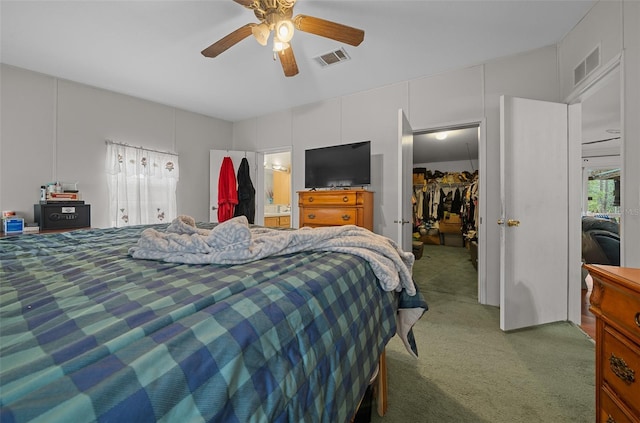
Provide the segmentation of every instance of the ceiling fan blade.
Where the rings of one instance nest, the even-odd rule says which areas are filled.
[[[285,49],[279,52],[278,54],[285,76],[289,77],[297,75],[299,71],[297,65],[293,51],[291,45]]]
[[[359,29],[340,24],[330,21],[306,15],[298,15],[293,19],[295,28],[301,31],[317,35],[328,38],[354,46],[358,46],[364,39],[364,31]]]
[[[206,57],[214,58],[231,47],[252,34],[252,28],[257,24],[253,23],[249,23],[239,28],[211,45],[202,51],[201,53]]]

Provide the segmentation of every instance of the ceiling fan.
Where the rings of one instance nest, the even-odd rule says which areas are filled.
[[[247,8],[253,10],[260,23],[249,23],[237,29],[203,50],[202,54],[206,57],[214,58],[250,35],[254,36],[261,45],[266,45],[272,29],[274,33],[273,40],[274,61],[276,53],[280,60],[285,76],[295,76],[299,72],[292,48],[289,43],[294,33],[294,29],[328,38],[354,46],[358,46],[364,40],[364,31],[353,27],[314,17],[300,14],[292,18],[293,10],[296,0],[232,0]]]

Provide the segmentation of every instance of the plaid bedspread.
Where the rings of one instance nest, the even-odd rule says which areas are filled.
[[[190,265],[131,259],[126,252],[138,240],[142,227],[0,238],[0,419],[3,423],[32,421],[51,422],[131,421],[202,422],[345,422],[351,418],[384,346],[394,334],[397,294],[381,290],[369,265],[363,259],[345,253],[305,252],[238,265]]]

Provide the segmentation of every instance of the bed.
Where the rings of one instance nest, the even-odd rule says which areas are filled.
[[[146,233],[167,234],[172,224],[104,229],[91,229],[62,233],[0,237],[0,420],[4,422],[179,421],[246,422],[347,422],[353,417],[388,342],[396,333],[398,310],[411,310],[418,319],[427,307],[420,293],[408,297],[406,289],[383,290],[370,262],[357,255],[336,251],[302,250],[238,264],[195,264],[157,259],[134,258],[134,252]],[[198,223],[193,230],[204,235],[223,225]],[[402,332],[406,344],[414,318]]]

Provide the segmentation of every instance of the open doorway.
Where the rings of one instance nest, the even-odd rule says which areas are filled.
[[[269,227],[274,227],[287,228],[291,227],[291,151],[282,151],[284,152],[264,153],[264,226]]]
[[[621,208],[623,201],[620,188],[622,159],[621,154],[621,83],[619,69],[614,69],[586,92],[581,102],[581,114],[582,118],[581,129],[582,191],[581,200],[581,263],[620,266],[620,240]],[[584,268],[581,274],[581,327],[590,337],[595,338],[595,318],[588,310],[592,285],[592,281]]]
[[[480,127],[479,123],[436,128],[414,132],[413,152],[414,190],[413,196],[414,216],[414,238],[427,245],[437,245],[437,248],[428,247],[437,263],[439,249],[456,248],[467,251],[461,257],[471,262],[469,272],[478,272],[478,250],[479,205],[480,159],[479,155]]]

